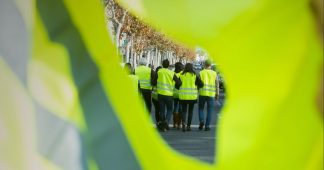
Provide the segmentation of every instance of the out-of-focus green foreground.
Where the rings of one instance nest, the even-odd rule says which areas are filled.
[[[26,68],[26,83],[15,74],[14,68],[0,51],[0,95],[0,169],[66,169],[66,165],[47,155],[45,151],[40,154],[38,145],[43,137],[38,132],[36,106],[41,106],[57,119],[74,126],[81,137],[79,142],[82,153],[76,152],[78,161],[72,163],[75,169],[121,169],[128,164],[139,166],[130,169],[218,169],[222,170],[253,169],[293,169],[323,169],[323,119],[316,105],[320,73],[323,61],[323,48],[316,33],[314,21],[308,0],[236,0],[207,0],[203,1],[187,0],[120,0],[121,4],[153,26],[162,30],[173,38],[189,45],[198,45],[207,50],[220,67],[226,80],[227,98],[218,129],[216,145],[217,151],[214,164],[208,164],[172,150],[152,127],[152,123],[126,75],[119,66],[119,61],[106,29],[102,4],[98,1],[57,0],[63,4],[39,0],[35,0],[33,6],[16,5],[23,16],[29,38],[29,49],[31,49]],[[116,122],[110,122],[103,117],[91,117],[96,111],[115,116]],[[57,21],[66,15],[55,17],[60,11],[58,7],[67,10],[68,20]],[[103,103],[96,93],[87,93],[89,89],[100,93],[101,86],[106,99]],[[125,135],[125,142],[108,140],[121,133]],[[54,151],[65,143],[57,143],[48,147],[48,151]],[[68,128],[59,124],[53,128],[61,129],[61,135]],[[124,159],[114,159],[114,154],[120,154]],[[123,155],[129,150],[135,156]],[[69,138],[69,134],[56,137]],[[106,143],[99,142],[107,139]]]

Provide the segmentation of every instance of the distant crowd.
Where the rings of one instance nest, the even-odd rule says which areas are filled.
[[[171,70],[169,60],[163,60],[162,66],[158,66],[155,70],[147,66],[147,60],[141,57],[138,68],[133,69],[130,63],[126,63],[124,67],[129,74],[129,77],[132,81],[134,86],[137,88],[145,102],[146,107],[149,113],[151,113],[152,102],[155,108],[155,115],[156,125],[159,130],[163,132],[170,130],[169,124],[171,123],[171,117],[173,117],[173,127],[177,129],[182,129],[183,132],[187,131],[191,131],[191,125],[194,107],[198,100],[199,130],[209,131],[211,118],[214,110],[214,103],[215,99],[218,99],[219,93],[219,83],[217,73],[211,69],[212,65],[211,60],[206,60],[204,63],[204,67],[199,73],[195,72],[194,68],[192,63],[187,63],[184,65],[180,62],[175,63],[174,70]],[[207,103],[207,114],[205,118],[204,108]]]

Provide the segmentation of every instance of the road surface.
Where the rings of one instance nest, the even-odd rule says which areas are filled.
[[[198,128],[199,123],[198,112],[198,104],[199,103],[195,104],[193,118],[191,127],[191,131],[182,132],[181,129],[179,130],[172,128],[172,124],[170,130],[166,132],[160,132],[161,135],[167,142],[171,147],[180,152],[209,163],[214,163],[215,153],[217,153],[217,149],[215,147],[217,122],[216,120],[220,115],[220,111],[224,103],[224,95],[222,92],[219,100],[215,101],[215,107],[211,122],[210,131],[203,131],[205,130],[199,131]],[[154,114],[154,107],[152,110],[152,117],[155,121]],[[205,109],[205,115],[206,113],[206,107]]]

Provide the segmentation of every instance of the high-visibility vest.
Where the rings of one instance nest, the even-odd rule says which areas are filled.
[[[179,98],[179,90],[174,87],[173,94],[173,98]],[[176,73],[174,74],[178,77],[176,78],[180,78],[180,74],[182,73],[182,71],[178,73]]]
[[[145,66],[140,66],[135,69],[135,73],[139,78],[140,88],[143,89],[151,90],[152,89],[151,82],[151,69],[149,67]]]
[[[132,82],[133,88],[134,86],[134,90],[135,88],[137,92],[138,91],[138,87],[139,79],[137,75],[131,75],[133,74],[129,75],[128,76]]]
[[[205,69],[200,72],[200,77],[204,85],[203,87],[199,89],[199,95],[202,96],[215,97],[216,91],[216,83],[217,73],[215,71],[207,69]]]
[[[174,83],[173,79],[174,75],[174,72],[168,69],[164,68],[163,68],[158,71],[157,88],[157,90],[158,94],[159,94],[167,96],[173,96],[173,91]]]
[[[196,75],[191,73],[180,74],[180,79],[182,83],[179,90],[179,99],[182,100],[196,100],[197,98],[198,92],[196,84],[195,86],[196,79]]]
[[[268,0],[253,1],[239,0],[235,3],[215,1],[186,1],[182,3],[176,3],[172,0],[157,1],[141,0],[142,8],[137,8],[126,0],[118,0],[137,14],[161,29],[165,29],[184,42],[193,42],[193,34],[195,43],[202,44],[213,57],[221,54],[217,58],[228,81],[228,95],[226,109],[222,110],[223,117],[217,129],[217,156],[211,164],[178,153],[168,147],[149,122],[145,107],[140,100],[118,64],[120,60],[108,34],[101,1],[58,0],[54,1],[36,0],[28,5],[21,5],[21,1],[1,0],[0,11],[4,13],[5,18],[1,18],[0,69],[0,167],[6,169],[42,170],[75,169],[89,170],[110,169],[154,169],[192,169],[207,170],[260,169],[264,170],[279,169],[323,169],[323,118],[314,101],[319,89],[320,70],[323,60],[323,49],[317,37],[313,15],[307,0],[297,1],[293,3],[287,0],[278,1]],[[210,17],[191,17],[203,14],[201,10],[210,11]],[[274,94],[272,90],[279,82],[273,80],[280,80],[280,88]],[[225,13],[217,10],[230,6],[231,10]],[[241,37],[237,38],[236,30],[240,29]],[[170,15],[161,15],[167,10]],[[301,89],[308,92],[298,94]],[[273,74],[279,70],[281,74]],[[259,5],[256,11],[254,5]]]

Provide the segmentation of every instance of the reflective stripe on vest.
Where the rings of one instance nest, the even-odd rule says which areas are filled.
[[[197,98],[198,93],[197,88],[195,84],[196,79],[196,75],[194,74],[188,73],[183,74],[180,75],[180,79],[182,83],[182,84],[179,91],[179,99],[182,100],[196,100]]]
[[[204,85],[203,87],[199,89],[199,95],[202,96],[214,97],[216,93],[216,87],[215,80],[216,82],[217,73],[215,71],[211,70],[210,70],[205,69],[200,72],[200,77]]]
[[[173,80],[174,72],[170,70],[163,68],[158,71],[157,88],[158,95],[159,94],[169,96],[173,96],[173,92],[174,82]]]
[[[149,67],[145,66],[140,66],[135,69],[135,73],[138,77],[139,78],[140,88],[142,89],[146,89],[150,90],[152,89],[151,82],[151,69]]]

